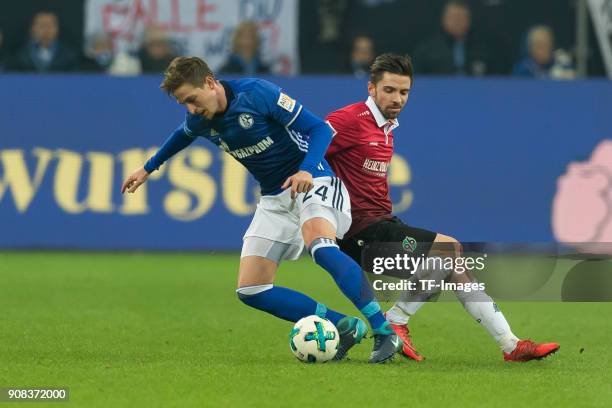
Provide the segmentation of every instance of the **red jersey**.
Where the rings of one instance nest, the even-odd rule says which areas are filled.
[[[349,237],[360,231],[366,227],[380,220],[392,217],[392,204],[389,194],[389,188],[387,180],[387,173],[393,153],[393,137],[392,130],[400,125],[396,119],[389,120],[384,117],[371,97],[365,102],[352,104],[331,113],[325,119],[335,132],[325,157],[337,175],[345,184],[350,195],[352,215],[352,225],[344,237]]]

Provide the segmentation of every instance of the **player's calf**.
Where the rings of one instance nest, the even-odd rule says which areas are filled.
[[[334,240],[329,238],[317,238],[312,241],[309,249],[312,256],[316,263],[329,272],[332,277],[342,292],[361,312],[368,320],[373,329],[377,329],[382,328],[386,321],[375,298],[371,287],[361,268],[349,257],[340,251],[338,246]]]
[[[282,319],[295,322],[306,316],[315,315],[329,319],[334,324],[338,323],[345,315],[329,309],[324,305],[301,293],[290,289],[270,284],[260,285],[242,287],[237,289],[238,298],[245,304],[254,308],[271,314]]]

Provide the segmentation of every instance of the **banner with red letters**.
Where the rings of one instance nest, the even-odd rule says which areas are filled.
[[[278,74],[295,74],[299,71],[298,50],[298,0],[87,0],[85,10],[85,39],[103,31],[111,34],[117,51],[137,52],[141,45],[146,27],[155,26],[167,31],[171,39],[177,46],[180,55],[190,55],[202,57],[213,70],[218,70],[230,53],[233,29],[242,21],[250,20],[258,23],[260,30],[262,59]]]

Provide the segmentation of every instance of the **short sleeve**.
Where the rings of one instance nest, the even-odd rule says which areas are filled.
[[[284,126],[289,127],[297,118],[302,110],[302,104],[297,101],[275,84],[264,80],[259,80],[254,88],[255,103],[259,110],[264,114],[271,117]]]
[[[328,156],[350,147],[352,138],[349,135],[351,131],[346,115],[346,114],[341,111],[335,111],[328,115],[325,120],[327,124],[331,127],[333,134],[331,142],[326,155]]]

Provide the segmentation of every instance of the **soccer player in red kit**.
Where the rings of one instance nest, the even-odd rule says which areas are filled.
[[[362,247],[373,242],[401,242],[407,238],[418,243],[427,256],[433,244],[453,247],[454,256],[461,256],[462,245],[453,237],[404,224],[398,217],[393,216],[387,174],[393,153],[393,130],[399,126],[398,116],[407,102],[413,81],[413,69],[410,57],[391,54],[384,54],[377,57],[371,67],[367,100],[349,105],[327,115],[327,123],[332,127],[334,135],[325,157],[333,169],[349,191],[352,209],[352,224],[349,230],[339,242],[340,248],[360,264]],[[542,358],[558,350],[560,345],[554,343],[539,344],[529,340],[521,340],[513,334],[507,321],[493,300],[483,291],[471,291],[456,290],[456,294],[466,310],[498,342],[506,361],[525,361]],[[386,314],[391,326],[404,342],[403,354],[419,362],[423,358],[416,350],[411,341],[408,326],[409,319],[424,303],[427,298],[413,296],[407,290]],[[451,281],[467,283],[473,281],[472,277],[464,273],[452,275]],[[433,292],[429,298],[438,295]]]

